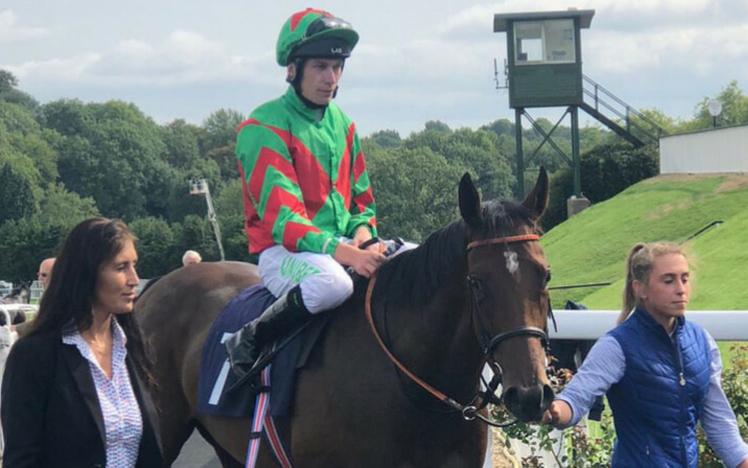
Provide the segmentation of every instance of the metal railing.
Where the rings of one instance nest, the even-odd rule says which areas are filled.
[[[651,143],[657,143],[660,137],[667,134],[658,124],[619,98],[607,89],[583,73],[583,96],[591,98],[591,104],[585,100],[586,104],[596,112],[638,139],[643,137]]]

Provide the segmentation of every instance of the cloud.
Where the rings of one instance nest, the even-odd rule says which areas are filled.
[[[719,27],[744,23],[748,13],[748,3],[743,0],[630,0],[623,2],[619,0],[576,0],[573,5],[580,10],[595,10],[591,28],[614,29],[624,31],[647,30],[656,30],[675,25],[692,26],[696,21],[700,26]],[[446,19],[437,29],[440,35],[454,39],[474,39],[482,36],[488,31],[492,31],[493,14],[527,12],[558,11],[568,10],[570,4],[566,1],[552,0],[507,0],[502,2],[479,4],[468,8]]]
[[[91,78],[97,80],[112,80],[119,83],[167,86],[192,83],[220,82],[257,79],[263,75],[255,73],[257,69],[273,59],[270,54],[254,58],[230,55],[222,44],[212,41],[197,33],[181,30],[173,31],[161,44],[152,45],[142,41],[131,39],[120,42],[115,48],[104,55],[102,60],[90,69]]]
[[[266,76],[256,71],[261,68],[267,70],[275,67],[270,53],[251,58],[229,54],[223,45],[194,32],[178,30],[173,32],[160,43],[152,44],[136,39],[122,40],[109,50],[98,52],[92,52],[73,57],[28,62],[18,65],[5,66],[20,77],[30,81],[69,81],[113,87],[125,85],[148,86],[167,86],[214,82],[218,84],[236,81],[245,81],[260,84],[267,80]]]
[[[0,68],[7,69],[20,79],[32,81],[41,81],[50,79],[54,81],[75,81],[80,79],[84,76],[87,69],[101,59],[100,55],[95,53],[89,53],[76,56],[69,58],[60,58],[37,61],[31,61],[18,65],[2,65]]]
[[[45,28],[37,27],[29,27],[18,25],[16,16],[12,10],[8,9],[0,11],[0,43],[9,43],[29,39],[42,37],[48,34],[48,32]]]
[[[729,66],[742,70],[748,68],[748,43],[744,39],[748,34],[748,3],[743,0],[631,0],[624,2],[617,0],[580,0],[574,3],[580,9],[594,9],[596,13],[591,28],[581,31],[585,69],[594,69],[609,73],[621,73],[650,72],[689,64],[698,74],[706,74]],[[506,54],[506,35],[492,33],[492,21],[494,13],[566,10],[567,3],[556,0],[508,0],[498,3],[475,5],[446,18],[435,29],[436,47],[412,51],[418,54],[442,53],[444,59],[469,59],[483,60],[487,57],[498,57],[503,60]]]
[[[610,73],[631,73],[642,74],[670,68],[689,68],[698,74],[718,73],[733,66],[741,67],[746,73],[744,64],[748,63],[748,44],[744,39],[748,34],[748,23],[740,25],[728,26],[718,29],[706,27],[673,28],[655,32],[624,33],[610,30],[597,33],[591,41],[585,43],[585,63],[598,70]]]

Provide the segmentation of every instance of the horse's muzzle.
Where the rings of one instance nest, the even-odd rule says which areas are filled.
[[[548,384],[539,384],[532,386],[513,386],[506,389],[503,395],[504,402],[508,410],[519,420],[523,422],[531,422],[540,421],[543,414],[554,398],[554,391]]]

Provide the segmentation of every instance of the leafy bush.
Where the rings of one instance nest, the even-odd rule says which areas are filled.
[[[581,182],[582,194],[588,198],[593,204],[609,199],[639,181],[657,175],[659,171],[656,148],[650,146],[636,149],[625,143],[616,143],[607,145],[601,145],[582,155],[580,160]],[[548,230],[567,219],[566,206],[566,201],[573,193],[573,173],[571,168],[566,167],[556,172],[552,177],[550,183],[550,204],[543,218],[543,227]]]
[[[507,444],[511,446],[511,440],[516,440],[522,442],[530,448],[530,454],[519,461],[522,467],[543,467],[541,452],[551,453],[555,460],[557,466],[580,468],[609,466],[615,435],[612,418],[609,412],[605,412],[597,430],[590,430],[578,425],[562,433],[560,441],[557,437],[559,433],[549,425],[535,425],[519,422],[505,429]],[[572,374],[568,369],[553,370],[549,371],[549,380],[555,392],[559,392],[570,381]],[[509,417],[504,407],[495,407],[492,412],[493,417],[498,421],[506,421]]]
[[[522,442],[530,447],[531,455],[519,461],[523,467],[543,467],[540,452],[545,451],[552,453],[558,466],[580,468],[610,466],[613,446],[615,439],[615,430],[610,412],[605,411],[601,422],[588,430],[579,426],[563,431],[563,446],[565,450],[561,453],[557,453],[558,440],[554,437],[551,426],[545,425],[538,426],[520,422],[503,430],[507,436],[507,444],[511,445],[511,439]],[[736,415],[742,439],[748,439],[748,344],[741,343],[732,346],[730,364],[723,373],[722,385],[731,407]],[[699,445],[699,466],[707,468],[715,468],[724,466],[708,444],[701,428],[698,435]],[[551,383],[557,393],[570,381],[571,374],[567,369],[552,372],[549,376]],[[492,410],[492,417],[497,421],[505,421],[510,418],[504,407],[497,407]]]
[[[731,353],[730,366],[723,371],[722,382],[724,391],[736,416],[740,432],[744,440],[748,439],[748,344],[743,343],[734,345],[730,348]],[[700,429],[698,434],[699,440],[699,466],[707,468],[715,468],[724,466],[707,443],[705,433]]]

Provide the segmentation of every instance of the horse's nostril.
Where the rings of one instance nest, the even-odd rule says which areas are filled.
[[[518,402],[518,389],[515,387],[509,387],[505,392],[503,397],[505,402],[511,410]]]
[[[542,413],[548,408],[554,397],[554,392],[549,385],[536,385],[527,387],[511,387],[507,389],[503,396],[507,408],[514,416],[523,421],[537,421],[542,417]]]
[[[555,397],[555,393],[550,385],[545,384],[543,387],[541,405],[541,410],[545,411],[548,408]]]

